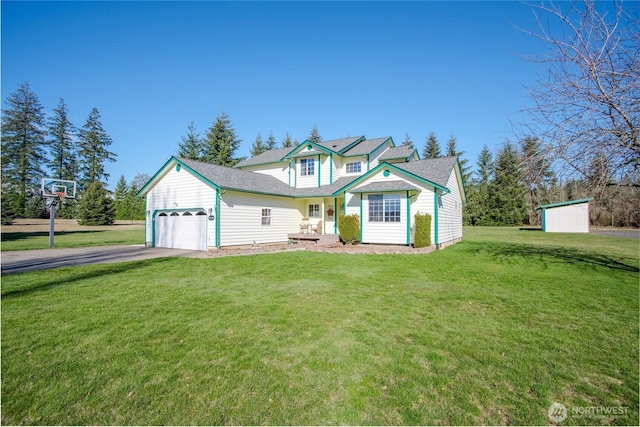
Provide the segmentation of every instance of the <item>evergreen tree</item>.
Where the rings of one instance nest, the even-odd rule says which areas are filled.
[[[52,173],[52,177],[65,180],[76,180],[78,172],[77,153],[77,148],[74,139],[77,130],[73,124],[68,120],[68,110],[63,98],[61,98],[57,107],[53,110],[54,114],[48,121],[49,134],[50,134],[49,144],[51,155],[51,159],[49,163],[49,167]]]
[[[273,132],[270,132],[270,134],[264,146],[265,146],[265,151],[272,150],[276,148],[277,147],[277,143],[274,136],[273,137]]]
[[[517,150],[511,143],[507,143],[499,153],[495,164],[494,179],[489,186],[489,196],[490,214],[495,225],[517,226],[521,225],[526,215],[525,190],[523,182],[519,156]]]
[[[292,148],[294,145],[293,141],[289,132],[286,132],[285,138],[282,142],[282,148]]]
[[[143,186],[150,180],[150,176],[147,174],[137,174],[128,186],[128,191],[124,199],[124,203],[126,207],[126,215],[121,219],[140,220],[145,220],[145,211],[146,207],[144,198],[139,198],[135,196]]]
[[[553,175],[550,167],[550,163],[541,152],[541,141],[536,137],[528,137],[520,142],[524,183],[526,190],[527,214],[527,221],[529,225],[539,224],[538,213],[535,209],[539,206],[544,198]]]
[[[90,184],[97,181],[102,182],[107,180],[110,176],[105,171],[105,161],[115,162],[116,158],[116,154],[106,149],[112,144],[112,140],[103,128],[100,119],[100,115],[97,109],[93,108],[84,126],[80,130],[78,134],[79,142],[79,149],[78,153],[81,166],[80,169],[79,186],[82,190],[86,190]]]
[[[259,132],[253,143],[250,152],[250,156],[254,157],[266,151],[266,148],[262,140],[260,133]]]
[[[465,151],[457,151],[457,139],[454,134],[451,134],[447,143],[447,156],[452,156],[457,157],[460,164],[462,183],[465,188],[471,179],[471,168],[468,164],[468,160],[462,157],[465,153]]]
[[[426,140],[425,146],[423,152],[423,158],[427,159],[428,158],[436,158],[441,157],[441,150],[440,145],[436,136],[434,132],[430,132]]]
[[[314,125],[308,138],[306,139],[312,142],[318,143],[322,142],[322,138],[320,134],[316,123]]]
[[[30,89],[29,84],[25,82],[13,93],[6,99],[9,108],[2,111],[1,146],[1,160],[3,196],[7,197],[13,211],[16,215],[25,216],[27,208],[28,199],[38,193],[39,181],[44,175],[42,168],[45,161],[45,116],[38,97]]]
[[[411,140],[409,133],[405,133],[405,138],[403,142],[402,141],[402,145],[406,145],[408,146],[413,144],[413,142]]]
[[[82,225],[111,225],[115,220],[115,209],[112,201],[102,182],[98,181],[94,181],[88,185],[78,206],[78,223]]]
[[[115,219],[120,220],[129,218],[128,206],[125,200],[129,192],[129,188],[126,181],[124,175],[121,175],[116,185],[114,192],[114,206],[116,213]]]
[[[493,155],[486,144],[485,144],[478,156],[477,161],[477,166],[476,177],[470,181],[466,188],[467,192],[467,203],[465,207],[465,219],[467,224],[481,226],[494,225],[489,214],[490,210],[489,201],[489,187],[493,177],[494,166]]]
[[[11,199],[7,193],[8,193],[3,185],[2,189],[2,193],[0,199],[0,207],[1,221],[1,225],[11,225],[16,217],[15,213],[13,209],[13,204]]]
[[[177,155],[179,157],[185,158],[193,160],[200,160],[203,150],[203,143],[202,139],[196,130],[195,126],[192,121],[188,127],[186,135],[181,137],[181,143],[179,143],[179,147]]]
[[[240,145],[241,140],[237,138],[236,134],[227,114],[223,111],[217,118],[214,124],[205,135],[203,156],[201,160],[213,164],[223,166],[231,167],[244,159],[234,157],[236,152]]]

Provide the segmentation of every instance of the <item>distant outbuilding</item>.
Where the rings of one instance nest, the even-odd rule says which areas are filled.
[[[589,233],[589,202],[594,198],[586,198],[539,206],[536,210],[542,210],[541,214],[542,230],[546,232],[569,233]]]

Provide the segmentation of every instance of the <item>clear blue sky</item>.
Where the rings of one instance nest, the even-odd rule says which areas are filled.
[[[111,189],[121,174],[129,181],[138,173],[154,174],[176,150],[191,121],[203,135],[223,109],[228,114],[242,143],[238,155],[247,155],[258,132],[265,140],[271,131],[280,143],[287,131],[302,142],[316,123],[324,140],[360,135],[372,138],[391,135],[399,145],[408,133],[420,151],[430,130],[436,133],[444,150],[451,132],[457,137],[459,147],[474,166],[483,143],[496,150],[511,136],[509,118],[527,102],[525,85],[534,84],[538,68],[518,55],[542,52],[539,43],[513,26],[534,27],[531,8],[516,2],[168,2],[2,2],[2,103],[23,82],[28,81],[49,116],[61,97],[67,102],[72,122],[81,128],[94,106],[100,111],[104,128],[114,141],[111,150],[117,154],[117,162],[106,165]]]

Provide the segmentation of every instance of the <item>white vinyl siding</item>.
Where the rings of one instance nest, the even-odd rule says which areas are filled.
[[[582,203],[580,204],[570,205],[551,208],[546,208],[543,213],[544,217],[545,231],[550,232],[579,233],[589,233],[589,203]]]
[[[167,169],[164,176],[160,179],[146,195],[147,217],[145,235],[145,240],[149,245],[154,241],[153,224],[156,219],[159,210],[189,210],[194,214],[201,209],[207,212],[209,208],[213,209],[215,205],[215,189],[206,184],[183,168],[178,172],[174,164],[170,164]],[[215,228],[210,220],[207,226],[206,242],[208,247],[215,247]]]
[[[289,165],[288,161],[280,163],[274,163],[261,165],[249,166],[241,168],[243,170],[259,173],[267,175],[272,176],[285,183],[285,184],[289,184]],[[294,176],[291,174],[291,187],[293,184]],[[293,174],[293,170],[291,173]]]
[[[398,193],[385,193],[382,198],[382,203],[380,203],[380,194],[363,194],[362,199],[362,210],[365,221],[361,221],[362,233],[362,243],[369,243],[392,244],[406,244],[406,199],[405,195]],[[382,216],[378,215],[382,207]],[[396,207],[400,209],[396,213]],[[373,216],[367,215],[372,212]]]
[[[306,204],[303,200],[290,198],[255,194],[232,191],[228,191],[221,195],[220,208],[220,246],[246,245],[255,242],[260,244],[264,243],[287,242],[289,233],[295,233],[299,231],[299,225],[306,209]],[[271,217],[269,226],[261,225],[262,211],[265,206],[269,206]]]
[[[456,177],[457,170],[455,167],[451,172],[446,187],[452,191],[449,193],[441,193],[439,206],[438,219],[438,231],[439,229],[438,243],[442,244],[462,238],[462,213],[463,209],[461,195]]]
[[[296,166],[295,181],[292,180],[292,186],[299,188],[309,188],[318,187],[318,179],[317,172],[318,174],[317,166],[318,168],[317,154],[316,156],[305,158],[300,158],[296,159]]]
[[[369,169],[372,169],[378,166],[379,162],[379,157],[389,148],[389,144],[384,144],[380,147],[379,147],[375,150],[369,155]]]

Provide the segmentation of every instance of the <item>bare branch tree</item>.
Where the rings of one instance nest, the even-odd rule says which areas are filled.
[[[598,186],[594,191],[600,191],[611,179],[621,183],[625,176],[638,181],[640,166],[640,5],[586,0],[581,3],[552,3],[530,4],[537,21],[534,31],[525,31],[540,40],[549,48],[549,52],[531,59],[546,66],[548,75],[530,90],[532,104],[523,111],[524,123],[518,126],[517,131],[522,137],[532,135],[543,140],[542,154],[561,161],[564,171],[575,177],[586,178],[593,182],[594,164],[607,166],[595,168],[606,175],[597,178]]]

